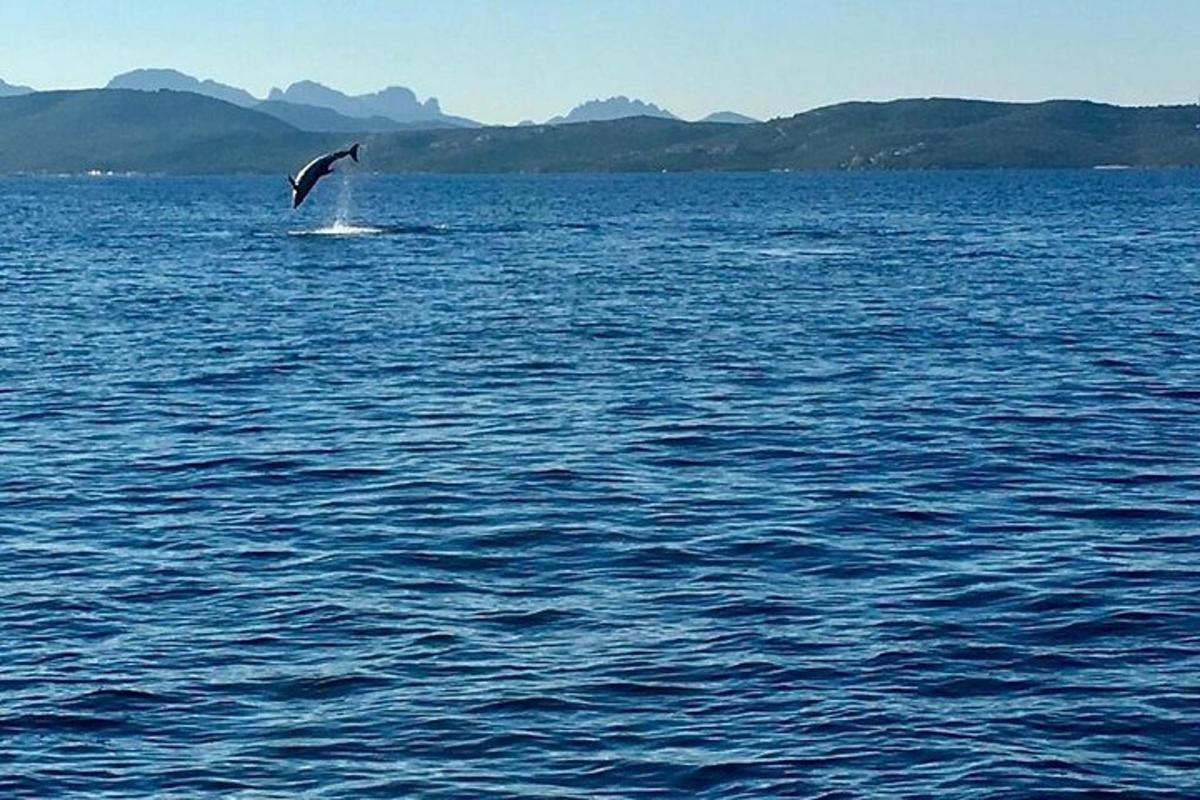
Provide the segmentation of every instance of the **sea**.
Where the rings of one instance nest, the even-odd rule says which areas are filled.
[[[482,176],[374,176],[333,174],[294,212],[284,176],[163,177],[110,175],[0,178],[0,798],[814,798],[1198,798],[1200,781],[1200,173],[1186,170]]]

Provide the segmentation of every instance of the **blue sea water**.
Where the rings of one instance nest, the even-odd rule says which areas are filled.
[[[1197,798],[1200,783],[1200,174],[1169,171],[805,175],[330,178],[294,213],[282,178],[5,178],[0,184],[0,793],[4,798],[776,798]]]

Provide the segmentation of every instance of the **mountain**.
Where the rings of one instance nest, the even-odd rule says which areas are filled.
[[[883,103],[847,102],[760,124],[693,123],[645,116],[579,124],[363,133],[353,132],[363,144],[363,169],[382,172],[642,172],[704,170],[925,169],[1088,167],[1113,164],[1136,166],[1200,166],[1200,118],[1194,106],[1128,108],[1081,101],[1055,101],[1027,104],[950,99],[915,99]],[[349,132],[307,132],[264,113],[192,93],[168,91],[88,90],[35,93],[0,99],[0,172],[78,172],[91,169],[175,173],[290,172],[318,153],[348,144]]]
[[[105,88],[147,91],[169,90],[190,92],[218,99],[247,108],[255,108],[288,122],[303,130],[322,131],[382,132],[434,127],[477,127],[480,123],[442,113],[436,97],[420,103],[410,88],[392,87],[367,95],[351,96],[312,81],[295,82],[285,91],[273,87],[265,103],[244,89],[207,79],[202,80],[173,69],[138,69],[115,76]],[[368,122],[348,122],[347,118],[361,119]],[[414,127],[407,123],[422,123]]]
[[[205,173],[240,171],[266,171],[286,173],[336,141],[330,136],[304,133],[273,117],[191,92],[119,90],[115,89],[42,92],[0,99],[0,172],[80,172],[92,169],[122,171]]]
[[[1024,104],[941,98],[900,100],[884,103],[852,102],[814,110],[787,119],[738,128],[725,141],[737,140],[737,163],[754,164],[765,158],[775,167],[791,168],[890,169],[1051,168],[1090,167],[1099,165],[1168,166],[1200,164],[1200,133],[1195,126],[1200,119],[1194,106],[1128,108],[1077,100],[1061,100]]]
[[[602,100],[591,100],[577,106],[564,116],[557,116],[547,121],[548,125],[603,121],[642,116],[669,119],[678,119],[675,115],[656,105],[623,96],[617,96]]]
[[[462,130],[449,130],[383,135],[368,140],[371,168],[384,172],[476,173],[483,172],[657,172],[678,167],[687,170],[693,151],[699,152],[714,135],[731,126],[707,125],[643,116],[601,122]]]
[[[710,114],[700,120],[700,122],[730,124],[756,124],[762,121],[739,113],[730,111],[718,111]]]
[[[489,129],[467,135],[459,131],[385,136],[372,143],[372,163],[382,171],[506,172],[511,171],[626,171],[1041,168],[1076,168],[1115,164],[1138,166],[1200,166],[1200,118],[1194,106],[1127,108],[1082,101],[1056,101],[1028,104],[951,99],[915,99],[880,103],[844,103],[765,123],[749,125],[693,123],[643,117],[587,124]]]
[[[32,93],[34,90],[30,87],[26,86],[9,84],[0,79],[0,97],[9,97],[22,95]]]
[[[255,105],[253,109],[281,120],[303,131],[319,132],[375,133],[420,130],[447,127],[446,123],[434,121],[410,122],[398,122],[390,118],[379,116],[354,118],[343,115],[329,108],[292,103],[278,100],[268,100]]]
[[[433,122],[442,123],[447,127],[478,127],[479,123],[464,118],[447,115],[442,112],[438,100],[432,97],[423,102],[419,101],[413,91],[405,87],[393,86],[374,93],[352,96],[312,81],[305,80],[291,84],[285,91],[272,87],[267,101],[286,102],[294,104],[329,108],[346,117],[360,118],[383,117],[399,122]]]
[[[244,89],[207,79],[202,81],[194,77],[172,69],[138,69],[115,76],[105,88],[114,89],[125,89],[145,91],[156,91],[162,89],[191,92],[211,97],[244,107],[252,107],[260,101]]]

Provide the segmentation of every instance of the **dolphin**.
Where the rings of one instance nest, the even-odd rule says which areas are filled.
[[[292,192],[293,208],[297,208],[306,198],[320,178],[333,172],[333,164],[338,160],[348,156],[357,163],[358,157],[359,143],[354,143],[351,147],[345,150],[324,154],[312,160],[302,168],[294,180],[289,174],[288,179]]]

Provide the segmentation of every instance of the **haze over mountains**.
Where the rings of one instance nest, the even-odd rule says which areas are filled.
[[[401,86],[391,86],[373,93],[350,95],[311,80],[300,80],[283,89],[273,87],[264,101],[242,88],[208,79],[199,79],[176,69],[135,69],[116,76],[107,83],[106,88],[146,91],[170,90],[192,92],[267,113],[302,129],[317,132],[363,131],[378,132],[448,127],[482,127],[483,123],[464,117],[445,113],[434,96],[421,101],[411,89]],[[639,116],[674,119],[679,117],[656,104],[617,95],[604,100],[590,100],[578,105],[565,114],[548,119],[545,124],[563,124],[611,120]],[[758,121],[740,114],[726,111],[709,115],[700,121],[747,123]]]
[[[283,121],[303,131],[318,132],[378,133],[448,127],[456,126],[434,122],[399,122],[389,117],[375,116],[354,118],[346,116],[326,107],[299,104],[273,100],[268,100],[257,104],[254,109]]]
[[[754,124],[760,122],[760,120],[736,112],[728,111],[718,111],[710,114],[698,121],[701,122],[711,122],[727,124]]]
[[[405,87],[393,86],[374,93],[351,96],[313,81],[306,80],[291,84],[285,91],[273,87],[268,96],[268,101],[327,108],[347,117],[359,119],[378,117],[405,123],[417,122],[440,123],[446,127],[480,127],[480,123],[461,117],[444,114],[436,97],[431,97],[423,102],[419,101],[413,91]]]
[[[18,85],[9,84],[0,79],[0,97],[20,96],[21,95],[31,93],[34,91],[31,87]]]
[[[240,88],[210,80],[201,80],[173,69],[138,69],[114,77],[105,88],[147,91],[169,90],[191,92],[261,111],[301,129],[317,132],[383,132],[434,127],[479,127],[480,123],[461,117],[444,114],[436,98],[420,102],[409,88],[396,86],[366,95],[352,96],[312,81],[298,81],[285,89],[273,88],[265,101]]]
[[[10,83],[5,83],[4,80],[0,80],[0,97],[17,97],[21,95],[26,95],[35,90],[28,86],[17,86]]]
[[[138,69],[118,75],[111,79],[105,88],[147,91],[156,91],[162,89],[191,92],[211,97],[245,107],[254,107],[260,101],[246,90],[209,79],[201,80],[173,69]]]
[[[547,120],[546,124],[570,124],[587,122],[605,121],[640,116],[678,120],[674,114],[654,104],[622,96],[615,96],[604,100],[591,100],[577,106],[565,115],[557,116]]]

